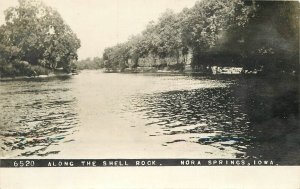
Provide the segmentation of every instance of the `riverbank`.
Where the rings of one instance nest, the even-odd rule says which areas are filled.
[[[78,75],[78,73],[65,73],[53,74],[54,73],[46,75],[29,76],[24,76],[8,77],[0,77],[0,82],[3,81],[14,81],[28,79],[34,79],[41,78],[39,79],[46,78],[50,78],[63,77],[75,75]]]
[[[192,73],[203,74],[207,74],[207,72],[196,70],[198,71],[195,71],[191,69],[172,69],[168,68],[160,69],[156,67],[138,67],[136,68],[127,68],[123,70],[115,70],[103,69],[103,72],[108,73]],[[242,74],[243,72],[243,68],[241,67],[219,67],[215,66],[211,68],[211,74]],[[253,72],[250,74],[257,74],[257,72]]]
[[[274,80],[272,79],[279,80],[298,80],[299,78],[300,77],[296,74],[299,72],[288,73],[282,72],[265,72],[261,70],[251,70],[253,71],[246,70],[241,67],[224,67],[214,66],[209,70],[210,69],[203,71],[199,70],[187,69],[171,69],[167,67],[163,69],[160,69],[156,67],[143,67],[131,68],[127,68],[123,70],[114,70],[102,69],[100,70],[104,73],[114,73],[137,74],[147,74],[145,73],[154,74],[181,74],[186,75],[186,74],[190,75],[205,76],[223,76],[230,75],[234,76],[253,77],[263,78],[267,80]]]

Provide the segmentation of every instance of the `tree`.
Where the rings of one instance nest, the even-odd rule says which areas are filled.
[[[159,57],[163,58],[168,57],[175,57],[178,59],[180,54],[182,53],[182,49],[183,47],[181,35],[180,21],[178,15],[173,12],[174,11],[168,10],[166,12],[162,14],[157,25],[158,29],[158,40],[159,38],[158,45],[158,53]]]
[[[193,55],[193,67],[200,67],[204,69],[211,66],[216,63],[216,54],[225,54],[228,47],[224,45],[227,40],[228,36],[234,31],[238,29],[243,27],[247,22],[252,9],[248,6],[245,5],[242,1],[238,0],[226,1],[228,0],[212,0],[210,1],[202,1],[198,2],[190,9],[186,9],[181,13],[182,21],[182,36],[184,45],[192,49]]]
[[[58,12],[38,1],[30,0],[19,0],[19,6],[10,8],[5,11],[5,25],[1,26],[1,30],[4,31],[0,38],[1,44],[5,46],[5,49],[19,49],[18,53],[11,59],[5,58],[5,63],[10,63],[12,59],[27,62],[31,65],[38,65],[53,70],[59,68],[61,68],[67,72],[71,71],[71,66],[73,61],[77,60],[77,50],[80,46],[80,41],[72,31],[70,27],[65,23]]]
[[[186,8],[181,12],[177,14],[169,10],[160,16],[157,22],[150,22],[144,31],[139,35],[131,37],[128,42],[110,48],[104,53],[108,56],[107,65],[116,68],[122,65],[126,66],[127,57],[131,59],[134,63],[134,67],[138,66],[139,59],[144,58],[144,62],[151,66],[169,66],[163,61],[169,58],[172,62],[176,57],[179,64],[178,57],[186,55],[191,51],[192,57],[192,68],[196,70],[207,71],[211,71],[211,66],[242,66],[244,70],[251,71],[261,70],[265,73],[285,73],[294,74],[299,73],[299,2],[262,1],[224,0],[203,0],[198,2],[190,9]]]
[[[128,62],[128,61],[130,57],[130,47],[128,43],[128,42],[126,43],[118,44],[115,46],[110,48],[106,48],[104,51],[103,58],[105,68],[109,70],[115,71],[119,69],[119,70],[123,71],[124,69],[129,67]]]
[[[94,59],[89,58],[82,60],[78,61],[75,63],[76,67],[76,69],[80,70],[91,69],[100,69],[104,67],[104,64],[102,58],[96,57],[92,58]]]
[[[262,72],[266,74],[283,74],[299,73],[299,6],[299,2],[295,1],[286,2],[270,1],[267,2],[256,2],[256,9],[254,14],[250,19],[242,33],[244,37],[245,42],[242,47],[244,55],[245,53],[250,61],[245,61],[244,68],[256,69],[261,66]]]

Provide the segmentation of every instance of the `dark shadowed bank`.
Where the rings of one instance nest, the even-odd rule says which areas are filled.
[[[241,108],[244,109],[249,118],[250,123],[248,132],[246,135],[253,138],[245,143],[249,144],[246,153],[255,158],[273,159],[275,161],[285,165],[300,165],[300,160],[299,156],[300,152],[300,117],[299,110],[300,104],[299,83],[299,79],[295,77],[267,78],[255,76],[246,78],[244,77],[239,80],[243,84],[233,90],[234,95],[239,97],[242,102]]]

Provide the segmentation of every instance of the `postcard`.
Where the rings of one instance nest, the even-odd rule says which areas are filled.
[[[300,142],[299,91],[299,1],[217,0],[91,0],[87,1],[79,0],[1,0],[0,6],[0,188],[175,188],[299,188]]]

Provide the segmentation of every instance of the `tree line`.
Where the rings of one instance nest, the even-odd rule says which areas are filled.
[[[103,59],[98,57],[93,57],[95,58],[88,58],[81,60],[77,61],[75,65],[75,69],[80,70],[89,70],[102,69],[104,68],[104,64]]]
[[[259,71],[270,74],[299,74],[299,1],[266,1],[244,0],[203,0],[198,2],[191,8],[186,8],[178,13],[168,10],[162,14],[156,22],[150,22],[140,34],[132,36],[125,42],[105,49],[102,58],[89,59],[78,61],[77,51],[80,47],[80,41],[72,30],[63,20],[58,12],[37,0],[19,0],[19,6],[9,8],[5,12],[5,24],[0,26],[0,77],[26,75],[31,76],[56,72],[71,72],[75,69],[93,69],[104,68],[110,71],[117,71],[134,70],[140,67],[150,67],[158,69],[167,69],[183,70],[190,66],[193,71],[210,72],[213,66],[225,67],[227,66],[242,67],[244,72]]]
[[[196,71],[210,72],[212,66],[234,66],[243,67],[243,72],[261,71],[263,73],[281,73],[294,74],[299,73],[299,2],[273,1],[250,1],[234,0],[230,1],[224,0],[203,0],[198,2],[191,8],[186,8],[178,13],[168,10],[161,15],[157,22],[150,22],[142,33],[131,37],[127,41],[105,49],[103,55],[103,62],[106,69],[112,71],[122,71],[129,69],[133,70],[138,67],[149,66],[159,68],[173,67],[177,69],[183,69],[188,64]]]
[[[77,54],[77,50],[80,46],[80,41],[71,29],[63,20],[59,13],[55,10],[45,5],[39,1],[31,0],[19,0],[19,6],[9,8],[5,12],[5,24],[0,26],[0,77],[11,76],[30,76],[53,73],[54,72],[71,72],[78,57]]]

